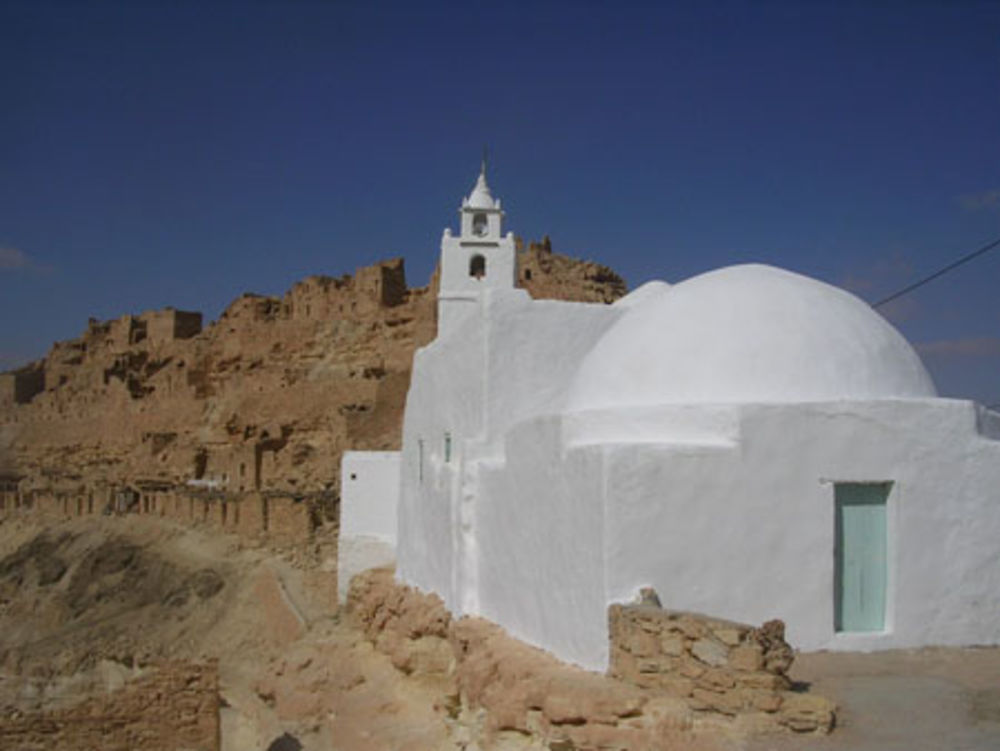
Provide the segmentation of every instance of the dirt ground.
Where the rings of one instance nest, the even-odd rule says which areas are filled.
[[[831,698],[840,706],[837,729],[827,737],[807,740],[787,737],[758,739],[747,743],[748,751],[803,749],[814,751],[993,751],[1000,748],[1000,648],[934,648],[865,654],[824,652],[799,655],[792,669],[792,679],[809,683],[811,691]]]
[[[335,589],[335,541],[319,539],[309,550],[273,550],[245,547],[234,537],[145,517],[102,517],[44,525],[25,518],[0,522],[0,708],[30,711],[61,706],[88,691],[109,690],[129,677],[134,667],[158,659],[219,659],[223,751],[422,751],[479,747],[447,724],[441,711],[442,687],[402,675],[355,630],[340,620],[329,596]],[[818,751],[1000,750],[1000,648],[934,649],[873,654],[800,654],[791,677],[839,703],[838,728],[828,737],[775,736],[752,739],[728,739],[721,745],[755,751],[802,749]]]

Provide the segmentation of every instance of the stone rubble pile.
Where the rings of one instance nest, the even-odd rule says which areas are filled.
[[[396,584],[389,569],[366,571],[353,579],[345,608],[351,620],[400,672],[443,682],[440,710],[450,719],[456,737],[484,738],[491,742],[531,741],[541,748],[596,748],[637,749],[660,748],[669,741],[671,749],[709,748],[727,732],[828,732],[833,725],[834,707],[827,699],[795,692],[785,674],[793,655],[783,638],[780,622],[771,622],[758,629],[694,615],[671,613],[647,606],[611,608],[613,661],[608,675],[595,674],[561,662],[545,652],[515,640],[494,624],[478,618],[453,619],[439,598]]]
[[[630,684],[659,690],[684,700],[694,710],[715,712],[731,716],[742,715],[755,716],[756,724],[764,726],[772,722],[798,732],[828,732],[833,727],[835,706],[825,698],[794,691],[787,674],[795,655],[784,639],[784,624],[779,620],[769,621],[759,628],[691,613],[664,610],[654,605],[635,605],[614,605],[609,608],[609,629],[611,644],[611,663],[609,674]]]

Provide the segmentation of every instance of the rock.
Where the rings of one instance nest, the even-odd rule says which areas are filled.
[[[272,642],[279,644],[288,644],[298,639],[305,633],[306,625],[302,616],[288,597],[277,575],[267,566],[261,566],[254,587],[254,593],[265,616],[265,622],[267,626],[266,635]]]
[[[728,664],[728,649],[723,645],[717,642],[707,639],[699,639],[692,644],[691,648],[691,652],[697,659],[706,664],[712,666],[722,666]]]
[[[795,655],[784,639],[784,624],[777,620],[767,622],[759,628],[691,613],[665,611],[634,604],[609,607],[611,674],[637,686],[682,699],[697,710],[744,718],[748,726],[766,729],[793,728],[801,732],[820,729],[833,721],[833,706],[820,697],[815,705],[786,706],[786,693],[791,685],[786,673]]]
[[[490,698],[487,725],[493,731],[499,731],[512,730],[524,733],[529,733],[528,710],[524,703],[518,697],[498,695]]]
[[[694,688],[691,697],[691,705],[693,709],[700,711],[715,711],[727,715],[736,715],[743,707],[743,701],[741,696],[736,692],[720,693],[699,688]]]
[[[654,588],[650,587],[643,587],[640,588],[637,600],[637,604],[658,608],[663,608],[659,597]]]
[[[690,615],[684,614],[677,619],[675,626],[686,636],[693,639],[699,639],[708,635],[709,631],[704,622]]]
[[[620,727],[590,723],[576,727],[567,728],[567,735],[574,745],[568,748],[583,749],[636,749],[648,747],[649,736],[641,731],[626,727]]]
[[[454,660],[450,645],[445,639],[435,636],[423,636],[414,640],[400,639],[397,649],[399,656],[393,655],[393,664],[399,669],[408,674],[425,675],[445,675],[449,673]]]
[[[783,701],[781,694],[773,692],[759,691],[750,690],[743,693],[744,702],[755,709],[768,713],[772,713],[781,708]]]
[[[707,668],[703,665],[690,659],[684,659],[680,665],[680,674],[685,677],[693,679],[698,679],[705,673]]]
[[[718,628],[713,630],[714,636],[725,645],[732,647],[739,645],[748,629],[726,628]]]
[[[747,671],[757,671],[762,669],[764,664],[763,650],[758,644],[744,644],[736,647],[730,651],[728,661],[729,666],[736,670]]]
[[[736,687],[736,681],[731,671],[718,668],[708,668],[696,681],[696,685],[715,691],[721,691]]]
[[[658,683],[659,687],[669,695],[673,697],[685,697],[690,696],[695,686],[694,681],[686,678],[671,676],[663,676]]]
[[[668,724],[679,729],[685,729],[690,726],[691,718],[691,713],[687,702],[675,697],[656,696],[648,700],[643,709],[643,714],[658,724]],[[688,696],[690,691],[682,695]]]
[[[790,683],[785,676],[777,674],[762,672],[756,672],[752,673],[737,673],[735,676],[736,680],[739,685],[747,688],[758,689],[769,691],[784,690],[788,688]]]
[[[662,634],[660,645],[660,651],[665,654],[670,656],[677,657],[684,653],[685,645],[685,641],[683,637],[672,633]]]
[[[587,715],[582,698],[577,695],[560,694],[548,695],[543,703],[542,712],[549,722],[556,725],[563,725],[568,724],[573,725],[586,723]]]
[[[660,641],[656,633],[652,633],[643,629],[637,629],[625,645],[626,649],[633,655],[637,657],[651,657],[660,653]]]
[[[797,732],[828,732],[833,728],[835,705],[823,697],[803,694],[785,693],[783,699],[778,718],[780,723]]]
[[[763,624],[759,629],[753,629],[748,636],[748,640],[757,643],[762,648],[764,656],[764,663],[767,670],[778,673],[785,673],[794,660],[794,653],[789,645],[784,640],[784,623],[776,619]]]

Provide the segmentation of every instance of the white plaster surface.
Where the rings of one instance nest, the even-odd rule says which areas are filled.
[[[498,208],[495,203],[490,189],[485,176],[485,166],[476,180],[477,181],[465,204],[466,206],[476,209],[491,209]]]
[[[397,451],[348,451],[343,453],[341,463],[341,512],[340,529],[341,535],[368,535],[381,538],[391,543],[395,543],[397,531],[397,515],[401,454]]]
[[[643,284],[623,297],[612,303],[614,307],[623,308],[631,308],[639,306],[659,297],[669,291],[671,285],[661,280],[652,280]]]
[[[485,348],[475,318],[470,318],[451,336],[441,337],[416,353],[404,416],[399,523],[399,555],[397,572],[404,581],[439,594],[452,611],[458,608],[456,557],[460,555],[462,538],[459,523],[458,468],[465,459],[468,444],[481,435],[484,397],[483,367]],[[452,435],[452,458],[445,462],[445,434]],[[472,312],[478,316],[478,303]]]
[[[631,309],[589,354],[571,388],[570,410],[663,404],[793,402],[935,396],[933,383],[915,352],[905,339],[867,304],[844,290],[794,273],[762,265],[743,265],[712,271],[674,285],[667,292]]]
[[[574,373],[580,360],[601,334],[621,313],[610,306],[531,300],[523,290],[484,292],[470,316],[458,329],[441,336],[416,354],[404,418],[403,459],[400,510],[400,541],[399,572],[404,581],[438,593],[455,613],[478,613],[479,530],[485,526],[475,518],[482,508],[479,483],[480,465],[503,460],[505,434],[509,427],[536,414],[559,413],[565,394],[565,384]],[[445,434],[451,436],[452,460],[444,460]]]
[[[340,527],[338,545],[338,593],[341,599],[345,598],[350,578],[368,568],[385,565],[394,562],[397,533],[397,510],[399,505],[401,452],[379,452],[349,451],[342,455],[341,466]]]
[[[655,586],[665,607],[694,610],[755,624],[776,616],[787,622],[789,642],[802,649],[880,649],[939,644],[1000,643],[1000,493],[1000,443],[984,440],[975,432],[972,403],[946,400],[748,406],[740,408],[740,445],[730,449],[698,450],[675,445],[607,446],[608,519],[606,560],[609,603],[628,598],[642,582]],[[833,624],[834,482],[893,482],[888,504],[890,548],[887,629],[879,634],[835,634]]]
[[[512,233],[502,236],[502,214],[499,199],[494,199],[486,181],[485,172],[481,172],[470,196],[464,199],[460,211],[460,234],[456,237],[447,229],[442,238],[438,306],[438,336],[447,335],[461,327],[467,318],[474,314],[474,309],[481,295],[488,290],[513,290],[516,277],[516,252]],[[470,264],[477,255],[484,259],[485,273],[478,276],[470,275]],[[484,231],[476,233],[474,220],[480,216],[486,219]]]
[[[338,540],[337,583],[339,603],[346,601],[351,579],[356,575],[366,570],[396,564],[396,547],[382,538],[363,535],[356,535],[348,537],[341,536]]]
[[[479,497],[480,607],[478,613],[501,624],[517,637],[548,650],[561,658],[589,669],[603,671],[608,662],[607,603],[605,594],[603,481],[602,460],[599,450],[585,449],[563,456],[559,440],[559,418],[539,418],[521,424],[508,435],[506,466],[497,465],[482,478]]]

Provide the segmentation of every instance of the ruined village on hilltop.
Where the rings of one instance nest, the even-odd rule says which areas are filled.
[[[91,320],[81,337],[55,343],[44,359],[0,376],[0,408],[5,426],[0,456],[0,508],[23,505],[89,514],[136,503],[164,510],[167,495],[187,512],[196,498],[200,514],[220,515],[222,506],[255,492],[328,502],[338,493],[340,453],[348,449],[397,449],[413,351],[435,338],[437,276],[428,287],[408,288],[402,258],[378,263],[338,278],[312,276],[296,284],[281,298],[245,294],[231,303],[217,321],[203,328],[201,313],[165,309],[101,322]],[[609,303],[625,293],[624,282],[607,267],[554,253],[547,239],[527,246],[518,254],[523,286],[537,297]]]

